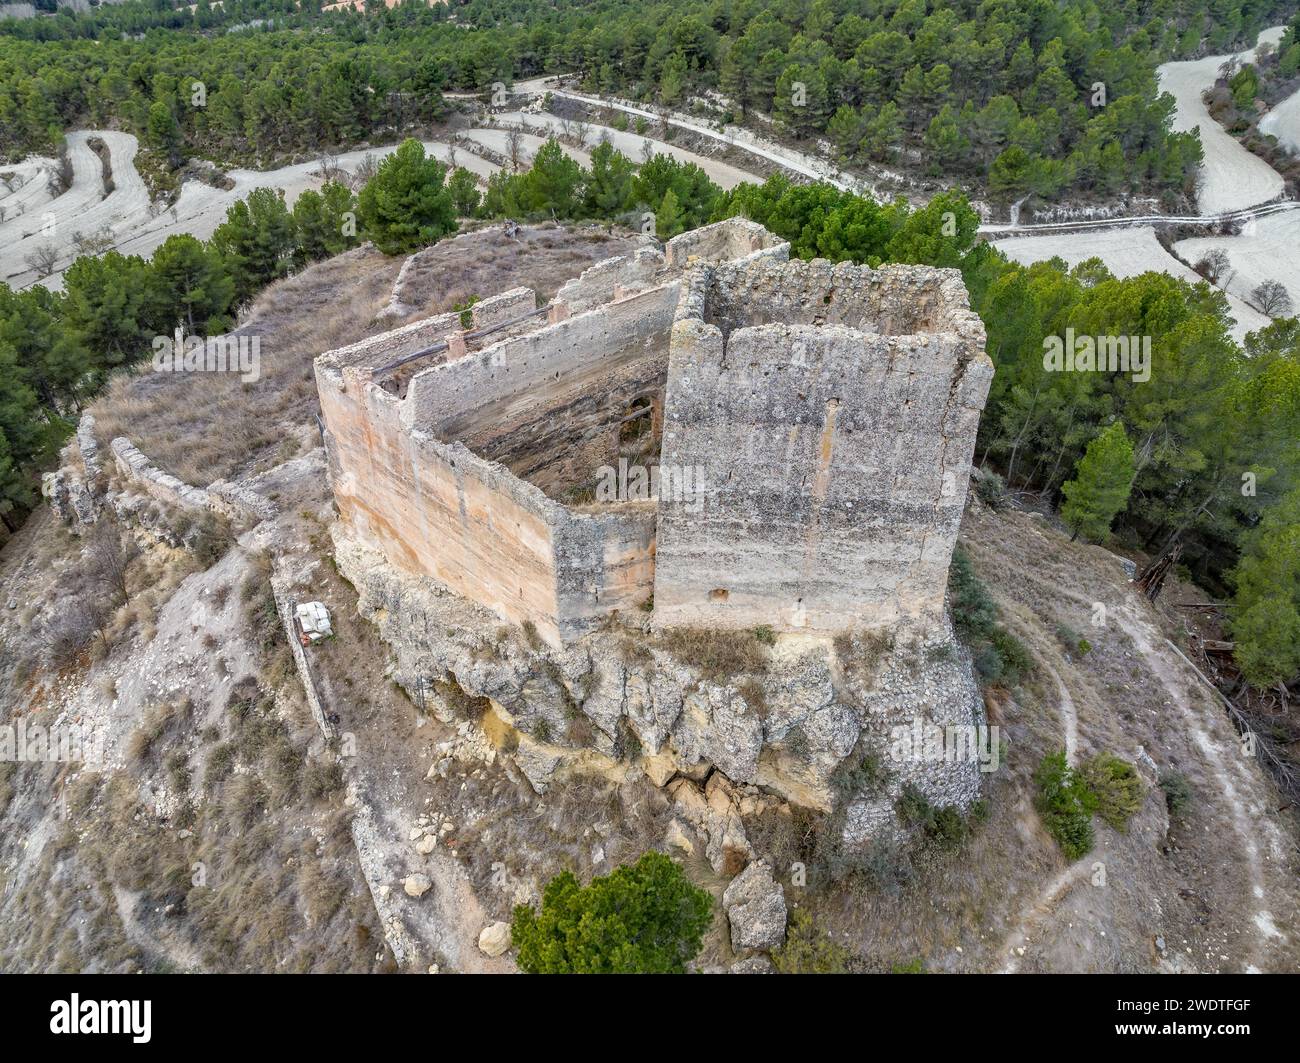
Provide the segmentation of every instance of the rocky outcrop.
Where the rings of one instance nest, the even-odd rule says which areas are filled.
[[[599,775],[617,781],[642,774],[673,797],[683,828],[692,830],[717,873],[734,874],[754,856],[743,826],[745,817],[789,802],[828,811],[844,805],[854,842],[898,829],[892,806],[906,782],[916,782],[934,803],[968,806],[980,793],[977,765],[904,760],[888,766],[888,779],[876,794],[841,791],[835,775],[867,746],[880,758],[887,758],[893,732],[917,718],[970,726],[982,720],[982,703],[967,659],[946,630],[935,633],[936,644],[891,651],[871,670],[845,666],[827,640],[806,639],[774,647],[766,674],[728,680],[708,678],[666,650],[662,641],[643,629],[625,626],[595,633],[563,649],[551,648],[426,577],[401,573],[339,524],[334,530],[336,564],[358,593],[360,613],[374,622],[397,656],[393,677],[419,705],[446,722],[461,720],[459,742],[484,742],[491,731],[499,751],[538,794],[575,775]]]
[[[723,895],[723,905],[728,917],[732,947],[737,953],[749,950],[771,950],[783,944],[785,939],[787,912],[783,889],[774,879],[769,865],[764,861],[753,861],[728,886]]]
[[[101,462],[98,442],[94,434],[95,418],[88,413],[83,413],[74,436],[62,453],[63,465],[56,471],[44,474],[42,478],[42,495],[47,500],[56,516],[77,535],[84,527],[96,523],[102,508]]]

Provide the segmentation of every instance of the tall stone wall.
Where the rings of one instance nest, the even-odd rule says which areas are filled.
[[[607,356],[620,346],[664,364],[673,293],[662,293],[633,307],[620,304],[529,332],[414,375],[403,400],[375,382],[373,367],[434,341],[448,323],[445,317],[423,328],[409,327],[321,357],[316,368],[331,479],[342,520],[401,570],[432,577],[516,623],[531,621],[552,644],[580,635],[614,609],[631,609],[649,596],[653,585],[654,507],[631,503],[594,514],[568,510],[501,464],[473,452],[462,443],[438,438],[450,418],[466,406],[534,396],[543,382],[561,390],[568,380],[593,368],[608,372]]]
[[[850,265],[757,262],[744,267],[696,271],[673,329],[662,451],[664,467],[702,471],[702,498],[661,498],[655,581],[655,624],[740,628],[760,624],[822,632],[915,621],[941,622],[948,564],[961,516],[978,419],[992,375],[979,321],[967,308],[959,277],[906,267],[875,271]],[[891,335],[891,329],[934,326],[941,330]]]
[[[621,362],[657,355],[666,367],[668,334],[677,304],[678,286],[669,284],[502,341],[476,353],[426,369],[413,377],[408,390],[407,423],[432,431],[444,439],[462,439],[475,432],[496,409],[513,400],[521,400],[524,406],[548,402],[548,397],[590,385],[591,378],[613,373]]]

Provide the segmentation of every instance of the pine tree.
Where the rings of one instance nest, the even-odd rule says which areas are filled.
[[[180,127],[175,116],[166,103],[159,101],[152,104],[149,110],[146,133],[148,144],[164,155],[169,166],[174,168],[179,165],[183,158],[183,139]]]
[[[1231,629],[1236,642],[1234,655],[1246,679],[1260,689],[1290,680],[1300,673],[1300,489],[1294,490],[1265,513],[1257,529],[1247,536],[1242,556],[1232,576],[1236,585],[1235,608],[1232,613]]]
[[[478,209],[481,199],[475,176],[468,169],[456,168],[447,183],[458,217],[472,217]]]
[[[234,301],[235,284],[219,254],[189,234],[178,234],[168,238],[154,253],[149,274],[148,316],[161,328],[169,330],[179,325],[190,335],[220,335],[231,325],[229,313]]]
[[[451,194],[445,185],[446,167],[432,157],[426,157],[423,146],[418,140],[408,139],[381,163],[375,175],[361,191],[358,201],[358,219],[364,231],[382,252],[390,255],[407,254],[436,241],[457,229],[456,211]]]
[[[528,906],[516,907],[511,931],[521,969],[529,973],[681,973],[699,951],[712,915],[713,901],[708,892],[691,884],[679,866],[662,853],[648,851],[634,865],[622,866],[582,887],[572,872],[564,871],[545,886],[540,913]]]
[[[1063,493],[1066,500],[1061,511],[1062,517],[1072,530],[1072,541],[1082,533],[1086,538],[1100,540],[1108,535],[1113,517],[1126,506],[1134,476],[1134,452],[1123,426],[1119,421],[1113,423],[1090,442],[1076,469],[1076,478],[1063,484]]]
[[[671,188],[665,194],[659,208],[656,212],[656,234],[660,240],[667,240],[679,234],[685,230],[677,197]]]
[[[531,168],[522,176],[521,206],[530,214],[542,214],[557,218],[572,218],[577,213],[582,182],[582,170],[578,163],[568,156],[558,141],[552,137],[538,151]]]

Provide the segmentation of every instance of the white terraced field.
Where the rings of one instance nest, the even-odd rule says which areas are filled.
[[[322,186],[318,161],[303,163],[269,171],[229,170],[234,187],[225,191],[194,180],[186,181],[174,206],[156,215],[151,210],[147,189],[133,162],[138,143],[132,135],[109,131],[80,131],[67,134],[73,171],[73,185],[59,197],[35,202],[24,214],[0,224],[0,279],[19,289],[39,282],[55,291],[61,287],[62,273],[78,254],[72,237],[76,233],[90,234],[106,226],[113,234],[113,246],[123,253],[147,256],[173,234],[187,233],[206,240],[224,220],[229,206],[259,186],[282,189],[290,206],[302,191]],[[455,149],[443,142],[425,141],[425,150],[440,159],[470,170],[482,183],[499,167],[463,148]],[[42,280],[25,260],[39,245],[52,244],[59,258],[54,273]],[[100,136],[109,146],[115,189],[105,197],[100,159],[86,144],[91,136]],[[338,167],[354,170],[367,155],[380,159],[395,150],[396,145],[346,152],[333,158]],[[47,183],[42,179],[20,190],[32,196]],[[54,221],[52,230],[43,228],[47,213]],[[22,164],[34,173],[37,161]]]
[[[1203,280],[1196,273],[1166,251],[1156,238],[1154,229],[1149,226],[1119,230],[1078,232],[1058,235],[1011,238],[996,241],[993,245],[1015,261],[1026,265],[1059,256],[1072,268],[1088,258],[1098,257],[1116,277],[1124,278],[1150,271],[1158,271],[1193,283]],[[1231,333],[1239,342],[1249,332],[1266,326],[1270,320],[1230,292],[1229,300],[1236,323]],[[1294,212],[1279,217],[1300,218],[1300,214]],[[1229,245],[1233,238],[1226,238],[1222,242]]]
[[[11,221],[33,212],[39,217],[39,208],[51,199],[50,180],[57,171],[57,160],[41,157],[32,157],[19,164],[0,167],[0,175],[5,175],[5,181],[0,181],[0,226],[7,220]]]
[[[737,167],[647,136],[594,123],[572,122],[571,126],[582,130],[590,146],[594,147],[603,139],[607,139],[613,147],[637,163],[642,162],[646,143],[655,154],[666,154],[680,161],[696,164],[716,183],[726,191],[744,182],[761,183],[762,177]],[[516,111],[503,113],[496,117],[507,125],[524,125],[540,131],[544,135],[560,132],[563,126],[561,119],[546,112],[537,113]]]
[[[1283,179],[1263,160],[1249,152],[1211,117],[1202,99],[1202,93],[1214,84],[1220,68],[1232,56],[1220,55],[1192,61],[1166,63],[1158,68],[1160,89],[1174,95],[1177,107],[1172,126],[1180,132],[1199,128],[1204,151],[1204,162],[1198,187],[1198,208],[1202,215],[1215,214],[1263,203],[1280,195],[1283,190]],[[1285,29],[1279,26],[1261,32],[1258,44],[1276,44]],[[1256,48],[1238,53],[1241,59],[1251,59]]]
[[[73,239],[77,232],[89,234],[104,225],[127,219],[147,210],[148,198],[133,162],[136,146],[135,138],[122,133],[77,131],[67,134],[68,155],[72,171],[72,184],[63,194],[45,201],[0,225],[0,247],[4,248],[3,268],[0,279],[15,287],[22,287],[35,281],[38,277],[25,260],[40,247],[51,246],[57,254],[60,268],[65,268],[77,254]],[[114,172],[115,191],[106,197],[101,160],[87,143],[92,136],[98,136],[107,144],[112,158],[123,158],[122,173]]]
[[[1300,210],[1252,220],[1245,225],[1240,235],[1233,237],[1207,237],[1184,240],[1174,246],[1186,261],[1196,262],[1213,249],[1221,249],[1227,253],[1233,273],[1228,283],[1229,294],[1239,300],[1253,300],[1252,292],[1263,281],[1276,279],[1286,287],[1293,300],[1292,313],[1300,312]]]
[[[1271,110],[1259,123],[1259,128],[1263,132],[1277,137],[1280,143],[1294,153],[1300,154],[1300,91],[1299,89]]]

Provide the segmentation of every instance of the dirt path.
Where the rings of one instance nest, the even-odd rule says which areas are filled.
[[[533,82],[520,82],[515,87],[516,92],[549,92],[554,96],[571,99],[593,107],[607,107],[656,122],[665,120],[671,125],[745,151],[775,163],[792,172],[815,181],[824,181],[838,188],[877,198],[865,180],[847,175],[826,160],[790,149],[759,136],[751,131],[732,125],[719,130],[675,112],[660,113],[614,98],[596,97],[544,85],[550,79],[538,79]]]
[[[1244,755],[1230,724],[1185,665],[1166,649],[1165,641],[1148,621],[1137,615],[1130,604],[1112,614],[1164,686],[1209,774],[1217,783],[1238,840],[1252,896],[1244,899],[1240,912],[1256,933],[1251,966],[1264,971],[1278,968],[1270,962],[1272,951],[1288,940],[1276,925],[1274,912],[1288,910],[1293,902],[1274,885],[1271,865],[1283,867],[1286,841],[1270,817],[1268,786],[1251,757]]]
[[[1233,56],[1219,55],[1191,61],[1165,63],[1157,69],[1160,90],[1174,95],[1177,107],[1173,122],[1174,131],[1199,130],[1204,151],[1204,160],[1198,188],[1198,208],[1202,214],[1212,214],[1265,202],[1283,194],[1282,177],[1260,158],[1252,154],[1211,117],[1202,99],[1202,93],[1215,83],[1220,67]],[[1261,32],[1258,44],[1276,43],[1285,29],[1279,26]],[[1257,49],[1248,49],[1236,55],[1243,60],[1251,59]]]
[[[697,165],[725,191],[743,183],[762,183],[760,176],[724,162],[645,136],[594,123],[577,123],[593,146],[606,138],[613,147],[638,164],[643,158],[644,147],[647,143],[655,153],[666,154],[680,161]],[[498,116],[504,122],[524,125],[548,135],[563,129],[562,119],[548,113],[508,112]]]
[[[1033,903],[1022,912],[1014,927],[1004,940],[999,953],[1006,958],[999,973],[1012,974],[1019,970],[1020,962],[1031,940],[1031,933],[1052,915],[1060,901],[1085,879],[1097,858],[1092,854],[1088,854],[1068,866],[1052,879]]]
[[[1078,745],[1078,715],[1072,696],[1056,670],[1049,665],[1045,666],[1056,685],[1058,693],[1064,743],[1067,763],[1073,766],[1077,763]]]

